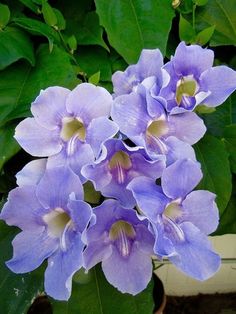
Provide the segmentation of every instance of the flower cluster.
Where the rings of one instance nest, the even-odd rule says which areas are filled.
[[[214,194],[204,190],[194,190],[202,178],[202,172],[192,145],[200,140],[206,131],[205,123],[193,110],[200,104],[211,107],[220,105],[236,88],[236,72],[225,66],[213,66],[214,52],[196,45],[187,46],[181,41],[172,59],[164,65],[160,50],[143,50],[137,64],[128,66],[124,72],[118,71],[112,77],[114,92],[113,98],[104,88],[87,83],[80,84],[73,91],[60,87],[50,87],[42,91],[31,106],[32,117],[24,120],[17,126],[15,136],[20,145],[32,156],[45,158],[33,160],[17,174],[17,187],[11,191],[0,216],[9,225],[16,225],[22,230],[13,241],[13,258],[5,263],[15,273],[29,272],[36,268],[47,258],[48,264],[45,273],[45,291],[55,299],[66,300],[70,297],[73,274],[81,268],[89,269],[101,262],[103,271],[108,281],[122,292],[134,295],[145,289],[152,276],[152,258],[167,258],[185,273],[199,280],[205,280],[214,274],[220,266],[220,256],[214,252],[207,236],[217,228],[219,217]],[[100,205],[92,208],[84,199],[83,185],[89,180],[105,199]]]

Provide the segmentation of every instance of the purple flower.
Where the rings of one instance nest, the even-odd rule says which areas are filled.
[[[82,200],[83,196],[83,189],[79,178],[68,168],[61,168],[47,169],[40,180],[40,174],[42,174],[42,161],[36,161],[27,166],[18,176],[18,180],[22,185],[16,188],[9,193],[8,201],[4,206],[0,216],[9,225],[14,225],[18,227],[22,230],[13,240],[13,258],[6,263],[11,270],[16,273],[22,273],[29,272],[37,268],[44,260],[48,258],[48,265],[45,274],[45,291],[54,298],[60,300],[67,300],[71,293],[72,277],[75,272],[83,266],[82,252],[85,246],[81,238],[89,222],[92,215],[92,211],[89,205]],[[33,176],[32,181],[25,179],[25,173],[30,169],[36,169],[37,174]],[[37,185],[33,184],[39,181]]]
[[[212,67],[214,58],[213,50],[205,49],[197,45],[186,46],[184,42],[181,42],[177,48],[174,57],[172,57],[170,62],[166,63],[163,67],[165,74],[163,75],[169,77],[169,83],[160,91],[160,96],[164,97],[167,101],[166,110],[174,114],[193,110],[197,105],[202,104],[212,107],[222,104],[227,98],[236,88],[236,72],[225,65]]]
[[[115,96],[117,96],[131,93],[131,92],[136,90],[137,86],[142,83],[145,79],[150,78],[154,78],[153,83],[157,86],[162,86],[162,72],[161,68],[163,65],[163,58],[161,53],[159,49],[152,49],[154,50],[147,49],[143,49],[137,64],[128,66],[124,72],[118,71],[113,74],[112,79],[114,90]]]
[[[132,191],[138,205],[142,212],[149,220],[156,236],[154,251],[159,257],[167,256],[177,267],[187,274],[199,280],[205,280],[214,274],[218,269],[220,265],[220,258],[217,254],[213,252],[211,245],[206,235],[212,233],[217,228],[219,217],[218,210],[215,201],[215,194],[204,190],[192,191],[202,178],[202,173],[198,163],[185,159],[176,162],[164,170],[161,180],[161,187],[156,185],[148,177],[143,177],[135,178],[127,187]]]
[[[20,145],[29,153],[34,156],[44,157],[53,156],[49,159],[48,166],[51,167],[68,164],[76,174],[80,176],[80,170],[82,166],[88,162],[93,162],[94,158],[99,154],[101,143],[105,140],[115,135],[118,131],[118,127],[109,119],[112,97],[103,87],[97,87],[87,83],[79,84],[73,91],[60,87],[50,87],[40,93],[30,108],[35,118],[28,118],[24,120],[17,126],[15,136]]]
[[[119,200],[122,206],[129,208],[132,208],[135,204],[135,200],[131,192],[126,189],[127,184],[135,177],[142,175],[147,176],[153,179],[153,181],[160,177],[165,166],[164,158],[154,161],[150,161],[143,148],[137,147],[132,148],[126,145],[120,139],[110,139],[105,142],[102,149],[102,153],[98,160],[93,164],[84,166],[82,169],[82,173],[84,177],[93,182],[95,189],[101,192],[104,196],[113,197]]]
[[[130,138],[135,144],[144,147],[149,156],[153,159],[157,158],[161,155],[167,155],[167,164],[170,164],[180,158],[188,158],[195,159],[195,155],[194,151],[190,145],[196,143],[204,134],[206,130],[204,123],[195,113],[189,112],[177,115],[168,115],[161,103],[157,100],[149,96],[149,91],[143,86],[139,88],[139,92],[133,92],[128,95],[123,95],[115,98],[112,108],[111,115],[113,119],[120,127],[120,131]]]
[[[119,202],[115,200],[106,200],[104,203],[94,209],[96,219],[95,224],[91,225],[86,233],[87,241],[87,246],[84,252],[85,268],[89,269],[98,263],[102,261],[102,268],[108,282],[124,293],[129,293],[134,295],[145,289],[152,276],[152,265],[151,256],[153,253],[153,248],[154,240],[153,236],[148,229],[146,220],[140,220],[137,215],[135,210],[131,209],[126,209],[120,206]]]

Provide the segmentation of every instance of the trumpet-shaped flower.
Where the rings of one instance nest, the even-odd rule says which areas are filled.
[[[167,155],[167,164],[169,164],[180,158],[190,158],[195,159],[194,151],[190,145],[196,143],[204,134],[206,130],[204,123],[195,113],[189,112],[178,115],[168,115],[160,102],[152,97],[149,97],[147,89],[142,86],[139,88],[139,92],[133,92],[128,95],[123,95],[115,98],[112,108],[111,114],[113,119],[120,127],[120,131],[130,138],[134,143],[142,147],[144,147],[149,156],[153,159],[157,158],[161,155]]]
[[[121,206],[117,200],[106,200],[99,206],[93,209],[96,216],[94,223],[89,228],[86,234],[87,246],[84,253],[85,268],[89,269],[98,263],[102,261],[102,268],[108,282],[124,293],[129,293],[134,295],[145,289],[152,276],[152,265],[151,256],[153,252],[154,237],[148,229],[147,220],[140,220],[134,209],[126,209]]]
[[[162,72],[161,68],[163,65],[163,58],[161,53],[159,49],[143,49],[137,64],[132,65],[128,66],[124,72],[120,71],[115,72],[112,77],[112,81],[114,89],[115,96],[117,96],[131,93],[131,92],[136,90],[138,85],[142,83],[146,79],[150,78],[154,78],[153,85],[160,87],[162,84]]]
[[[214,274],[218,269],[220,265],[220,257],[214,252],[208,239],[207,235],[213,232],[217,227],[219,218],[218,211],[215,201],[215,194],[204,190],[192,191],[202,178],[202,173],[198,163],[186,159],[177,161],[173,164],[164,170],[161,180],[161,187],[156,185],[148,177],[143,177],[135,178],[127,187],[132,191],[138,205],[142,212],[150,221],[153,231],[156,236],[154,248],[154,252],[160,257],[166,256],[179,268],[188,275],[199,280],[205,280]]]
[[[150,161],[148,157],[145,153],[144,149],[137,147],[132,148],[126,145],[120,139],[110,139],[105,142],[102,149],[102,154],[96,162],[90,165],[85,165],[82,169],[82,173],[85,178],[92,181],[96,189],[100,191],[104,196],[113,197],[119,200],[122,206],[132,208],[135,204],[135,200],[131,192],[125,188],[133,178],[140,175],[147,176],[153,179],[153,181],[160,177],[165,166],[165,161],[161,158],[155,161]]]
[[[55,166],[68,164],[76,174],[80,175],[81,168],[86,162],[91,162],[98,156],[102,142],[116,134],[118,129],[115,123],[109,120],[112,98],[110,94],[102,87],[97,87],[88,83],[79,84],[73,91],[60,87],[50,87],[42,91],[33,103],[31,107],[33,118],[27,118],[20,123],[16,129],[15,138],[24,149],[32,155],[41,157],[54,156],[49,159],[48,166],[53,167]]]
[[[197,45],[186,46],[184,42],[181,42],[176,49],[174,57],[172,57],[170,61],[163,66],[164,73],[165,76],[169,76],[169,83],[164,87],[162,89],[159,96],[163,96],[167,101],[166,110],[174,114],[193,110],[197,105],[202,104],[212,107],[222,104],[227,98],[236,88],[236,71],[233,70],[226,66],[220,66],[212,67],[214,58],[213,50],[205,49]]]
[[[18,181],[21,185],[10,192],[7,203],[4,206],[0,216],[9,225],[14,225],[18,227],[22,230],[13,240],[13,258],[5,263],[14,273],[22,273],[29,272],[37,268],[46,259],[48,259],[48,265],[45,274],[45,292],[56,299],[65,300],[69,298],[71,293],[72,277],[75,272],[83,266],[82,252],[85,246],[81,238],[89,222],[92,215],[92,211],[89,205],[82,200],[83,196],[83,189],[79,178],[68,168],[63,168],[59,167],[46,170],[44,175],[42,169],[43,165],[41,161],[28,165],[18,177]],[[31,181],[25,179],[25,174],[33,168],[37,170]]]

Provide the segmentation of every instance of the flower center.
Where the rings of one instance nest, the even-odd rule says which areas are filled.
[[[114,173],[117,178],[118,183],[122,184],[125,180],[127,170],[128,170],[132,167],[132,163],[130,158],[128,154],[126,152],[122,151],[119,151],[115,153],[110,160],[108,165],[110,170],[116,173]]]
[[[183,97],[185,96],[189,97],[193,97],[196,93],[198,89],[198,85],[194,78],[193,79],[193,75],[191,75],[183,77],[179,80],[178,81],[176,87],[176,101],[179,106],[181,102]]]
[[[132,225],[125,221],[121,220],[119,220],[112,225],[109,234],[109,238],[113,241],[114,241],[119,252],[123,257],[128,257],[130,254],[133,242],[134,238],[135,240],[136,233]]]
[[[62,139],[66,141],[70,140],[73,136],[77,136],[81,141],[84,141],[86,136],[86,130],[82,121],[77,118],[65,117],[62,121],[62,127],[60,135]]]
[[[48,225],[48,229],[49,233],[50,234],[55,237],[60,237],[67,225],[67,224],[71,222],[71,218],[69,216],[63,209],[58,207],[59,208],[56,208],[51,212],[43,216],[43,218],[44,222]]]
[[[179,203],[180,202],[174,201],[170,203],[166,206],[166,207],[163,213],[165,216],[173,220],[174,220],[181,216],[182,214],[181,209]]]
[[[146,131],[147,136],[153,136],[157,138],[158,138],[168,133],[168,126],[166,121],[164,120],[156,120],[151,122]]]

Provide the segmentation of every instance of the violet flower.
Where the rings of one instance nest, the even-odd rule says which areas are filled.
[[[157,96],[162,96],[167,102],[166,109],[173,114],[194,110],[197,105],[202,104],[211,107],[215,107],[223,103],[227,98],[236,88],[236,71],[224,65],[212,67],[214,59],[214,54],[212,50],[206,49],[196,45],[186,46],[185,42],[181,42],[176,49],[175,54],[170,61],[163,66],[165,81],[167,81],[169,75],[169,83],[165,85]]]
[[[125,188],[133,178],[142,175],[147,176],[153,179],[153,181],[160,177],[165,167],[165,163],[162,157],[161,159],[154,161],[150,161],[143,148],[137,147],[130,147],[118,139],[109,139],[103,145],[102,152],[99,158],[93,164],[84,166],[82,169],[82,173],[84,177],[93,182],[96,190],[100,191],[104,196],[113,197],[119,200],[122,206],[129,208],[132,208],[135,204],[135,200],[131,192]]]
[[[85,246],[81,238],[92,216],[92,211],[89,205],[83,201],[83,189],[79,177],[72,172],[69,168],[63,168],[59,167],[52,169],[47,169],[40,180],[42,169],[37,160],[37,165],[29,165],[28,169],[33,167],[38,169],[31,183],[29,178],[27,181],[24,176],[25,170],[19,175],[18,180],[23,185],[16,188],[9,193],[8,201],[4,206],[0,216],[9,225],[13,225],[19,227],[22,231],[13,239],[13,258],[5,263],[14,273],[22,273],[29,272],[37,268],[46,259],[48,259],[48,265],[45,274],[45,292],[57,300],[68,300],[71,294],[72,278],[73,274],[83,266],[82,252]],[[39,180],[38,185],[33,184]]]
[[[87,246],[84,252],[85,268],[90,269],[98,263],[102,261],[102,268],[108,282],[114,286],[120,291],[124,293],[129,293],[134,295],[145,289],[151,278],[152,274],[152,263],[151,256],[153,252],[154,237],[148,229],[147,225],[147,221],[139,219],[135,210],[123,208],[117,200],[106,200],[99,206],[93,209],[97,220],[90,226],[86,234],[87,240]]]
[[[49,167],[68,164],[76,174],[78,174],[83,181],[80,171],[82,166],[88,162],[93,162],[94,158],[98,156],[102,142],[118,133],[118,128],[114,122],[109,119],[112,97],[104,88],[95,86],[88,83],[79,84],[73,91],[60,87],[50,87],[42,91],[32,104],[31,108],[34,118],[27,118],[20,123],[16,129],[15,138],[24,149],[33,156],[44,157],[52,156],[47,163]]]
[[[220,256],[214,252],[207,235],[215,231],[218,224],[219,216],[217,207],[215,201],[215,194],[204,190],[192,191],[203,177],[198,163],[185,159],[176,162],[164,170],[161,180],[161,187],[156,185],[148,177],[140,177],[136,178],[126,187],[132,191],[138,205],[142,212],[150,221],[153,231],[156,236],[154,250],[158,257],[167,257],[182,271],[196,279],[201,280],[207,279],[217,271],[220,265]]]
[[[194,151],[190,145],[195,143],[204,135],[206,128],[202,120],[194,112],[189,112],[178,115],[168,115],[160,101],[148,96],[148,90],[143,86],[139,86],[138,92],[133,92],[128,95],[123,95],[118,97],[114,100],[111,112],[112,119],[119,125],[120,131],[130,139],[137,145],[144,147],[148,155],[153,159],[159,158],[160,155],[166,155],[168,165],[180,158],[188,158],[195,159],[195,155]]]

